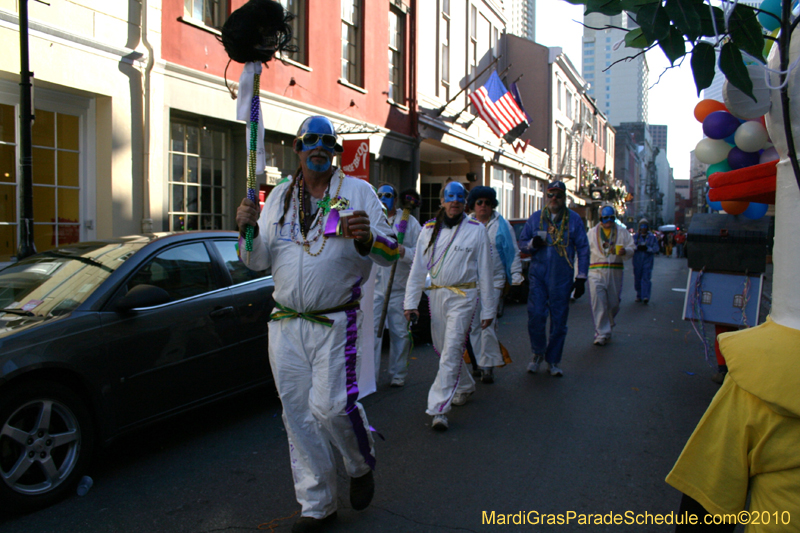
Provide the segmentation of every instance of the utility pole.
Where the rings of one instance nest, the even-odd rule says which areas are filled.
[[[29,69],[28,22],[28,0],[19,0],[19,20],[21,67],[21,79],[20,83],[21,101],[20,131],[21,135],[21,156],[20,165],[22,184],[20,193],[22,210],[20,220],[20,240],[17,253],[17,259],[20,260],[36,253],[34,242],[32,175],[32,125],[33,121],[32,106],[32,84],[31,79],[33,74]]]

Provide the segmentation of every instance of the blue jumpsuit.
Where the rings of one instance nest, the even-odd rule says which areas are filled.
[[[529,271],[530,291],[528,301],[528,328],[533,354],[545,355],[545,361],[552,365],[557,365],[561,359],[567,332],[567,322],[569,310],[569,302],[574,280],[574,267],[576,255],[578,263],[578,277],[586,278],[588,274],[589,254],[589,245],[584,225],[579,215],[568,209],[568,229],[564,233],[566,244],[566,258],[559,255],[558,250],[553,244],[553,234],[549,232],[550,220],[544,219],[540,228],[541,211],[535,212],[527,221],[520,235],[519,244],[521,250],[529,250],[532,256]],[[540,230],[548,231],[547,246],[537,250],[530,247],[531,240]],[[549,344],[545,333],[548,311],[550,316],[550,327]]]
[[[644,237],[638,231],[633,237],[636,250],[633,257],[633,261],[635,281],[635,288],[638,299],[649,300],[651,293],[651,277],[654,261],[654,256],[660,249],[656,235],[650,232]],[[647,245],[647,251],[639,251],[637,247],[641,244]]]

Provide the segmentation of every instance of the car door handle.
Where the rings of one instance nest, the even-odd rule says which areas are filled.
[[[224,317],[230,315],[234,313],[234,309],[231,305],[227,307],[219,308],[212,311],[208,314],[212,318],[219,318]]]

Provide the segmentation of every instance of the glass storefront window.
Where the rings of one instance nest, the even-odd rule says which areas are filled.
[[[170,155],[171,161],[170,172],[169,229],[173,231],[184,231],[214,229],[224,229],[230,226],[231,222],[227,220],[224,201],[226,190],[225,181],[227,133],[197,122],[183,121],[175,121],[171,124]]]

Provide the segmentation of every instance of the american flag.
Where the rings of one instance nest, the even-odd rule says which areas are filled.
[[[526,115],[512,95],[505,87],[494,70],[485,85],[476,91],[472,92],[469,96],[471,102],[476,108],[480,117],[485,121],[496,135],[511,143],[525,131],[529,125]]]

